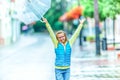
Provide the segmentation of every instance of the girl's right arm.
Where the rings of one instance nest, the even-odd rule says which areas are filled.
[[[42,18],[43,20],[44,23],[45,21],[46,27],[49,33],[53,43],[55,48],[57,47],[57,44],[58,42],[54,33],[51,27],[46,18]]]

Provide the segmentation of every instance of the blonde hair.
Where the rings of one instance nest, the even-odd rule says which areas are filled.
[[[67,37],[66,33],[62,30],[60,30],[56,32],[56,37],[57,41],[58,39],[57,35],[63,33],[64,33],[65,39],[65,43],[67,41]]]

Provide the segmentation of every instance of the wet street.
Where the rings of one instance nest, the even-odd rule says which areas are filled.
[[[0,78],[1,78],[0,80],[44,80],[53,79],[54,75],[53,70],[55,69],[53,68],[54,62],[54,55],[52,49],[51,50],[52,44],[46,42],[50,42],[50,40],[48,36],[40,34],[40,36],[33,35],[32,37],[30,36],[21,36],[21,40],[17,43],[13,45],[3,48],[0,52],[1,56],[0,57]]]
[[[0,47],[0,80],[55,80],[54,73],[54,60],[55,56],[54,52],[53,45],[49,36],[46,34],[41,33],[41,34],[26,35],[22,35],[20,40],[14,44],[10,45],[11,46]],[[117,59],[113,58],[113,55],[110,56],[106,55],[99,57],[95,56],[95,54],[93,48],[91,48],[91,45],[84,48],[87,50],[80,50],[78,45],[78,41],[77,40],[73,47],[72,57],[71,74],[71,80],[120,80],[120,63]],[[109,54],[114,54],[114,52],[109,52]],[[94,47],[93,45],[92,47]]]

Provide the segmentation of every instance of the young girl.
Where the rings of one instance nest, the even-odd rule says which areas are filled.
[[[51,39],[52,39],[54,45],[56,57],[55,62],[55,72],[56,80],[69,80],[70,78],[70,70],[71,56],[71,48],[73,44],[78,36],[83,24],[83,23],[85,20],[80,21],[80,23],[78,27],[71,38],[68,40],[65,32],[61,30],[56,33],[56,36],[54,33],[51,27],[46,18],[43,18],[43,22],[45,22],[47,30],[49,31]]]

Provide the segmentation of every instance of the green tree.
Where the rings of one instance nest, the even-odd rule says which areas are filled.
[[[56,2],[56,0],[52,0],[51,8],[49,10],[46,14],[45,16],[48,20],[51,25],[51,27],[55,30],[62,29],[63,27],[62,21],[61,23],[59,20],[59,18],[63,13],[62,9],[64,8],[62,3],[64,2]],[[64,1],[65,0],[63,0],[63,1]]]
[[[120,0],[97,0],[98,2],[98,12],[100,21],[102,21],[106,19],[108,17],[114,18],[116,15],[117,14],[119,14],[120,12]],[[94,0],[81,0],[81,4],[84,8],[83,16],[84,14],[84,16],[93,18],[94,16]]]

